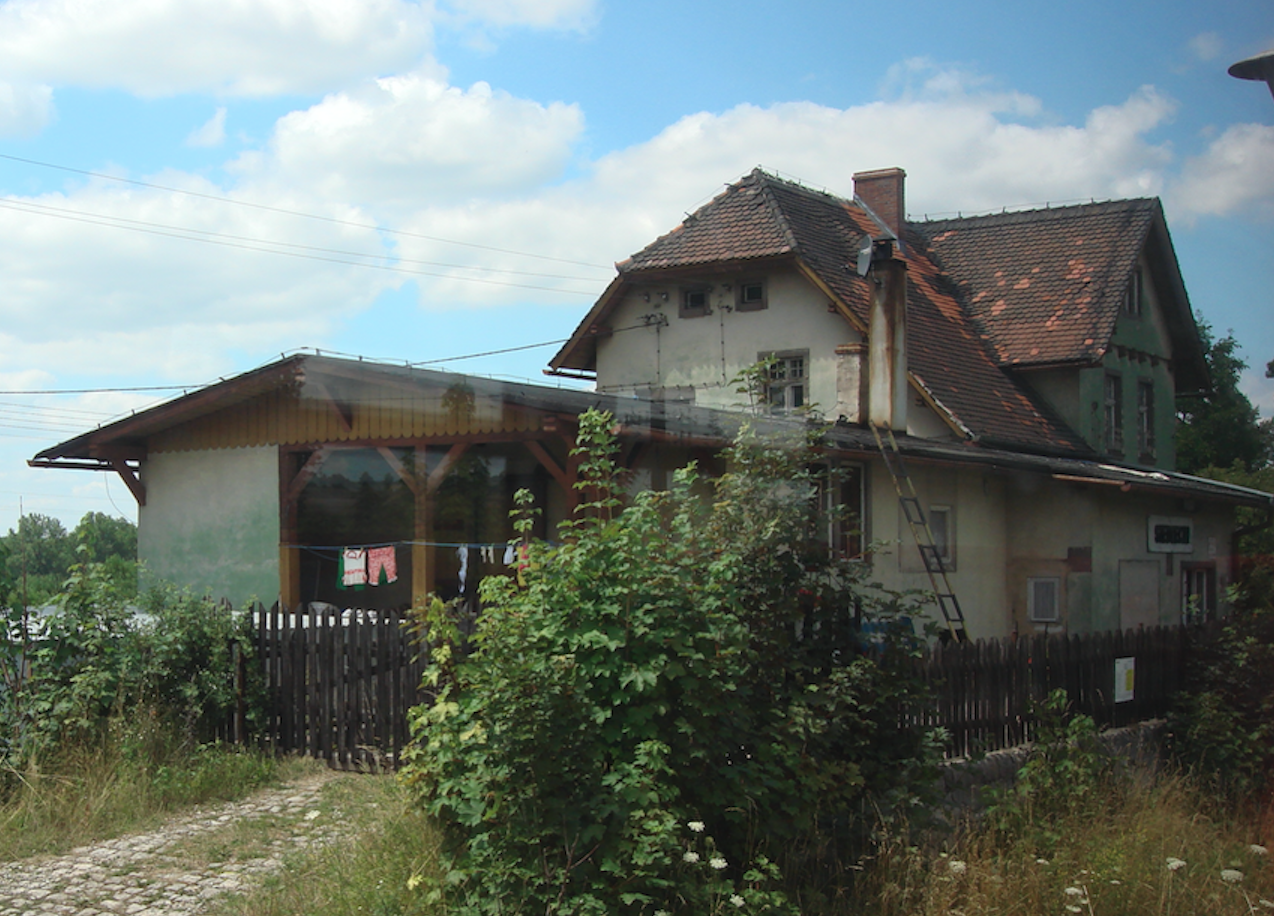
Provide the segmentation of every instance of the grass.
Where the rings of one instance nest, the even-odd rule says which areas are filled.
[[[0,862],[47,853],[60,853],[79,845],[149,828],[175,811],[198,804],[235,799],[287,775],[278,762],[266,755],[223,746],[188,747],[162,725],[146,721],[115,725],[110,733],[96,740],[62,749],[56,761],[20,772],[10,770],[0,776]]]
[[[323,787],[317,823],[331,822],[335,827],[327,843],[320,843],[290,857],[286,867],[249,893],[220,901],[217,916],[297,916],[319,912],[327,916],[420,916],[439,912],[425,901],[422,891],[409,887],[409,882],[437,866],[438,836],[432,821],[412,805],[407,792],[391,775],[362,775],[335,779]]]
[[[1274,912],[1274,855],[1264,850],[1274,831],[1274,799],[1235,811],[1206,796],[1181,776],[1167,775],[1158,778],[1108,783],[1092,803],[1068,812],[1052,812],[1022,829],[1006,832],[987,819],[939,841],[916,845],[897,839],[887,841],[857,883],[853,912],[869,916],[923,916],[958,913],[967,916],[1002,914],[1079,914],[1241,916]]]

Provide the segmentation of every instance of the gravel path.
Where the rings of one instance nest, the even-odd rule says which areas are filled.
[[[76,848],[65,854],[0,863],[0,916],[51,914],[62,916],[187,916],[199,913],[216,897],[244,890],[266,875],[282,869],[284,858],[291,852],[333,839],[339,833],[330,815],[319,812],[319,790],[336,775],[321,770],[291,784],[257,793],[242,801],[205,808],[169,820],[156,831],[108,840]]]

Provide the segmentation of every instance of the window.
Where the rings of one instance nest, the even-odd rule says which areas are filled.
[[[1104,411],[1105,429],[1105,440],[1106,450],[1111,453],[1123,453],[1122,393],[1122,381],[1120,375],[1111,373],[1105,376],[1105,407]]]
[[[682,288],[679,312],[679,317],[684,318],[702,317],[711,314],[709,303],[709,294],[712,288],[708,286],[697,286]]]
[[[736,304],[736,311],[759,311],[767,308],[766,288],[763,280],[746,280],[739,283]]]
[[[954,570],[954,529],[952,508],[948,506],[933,505],[929,507],[928,522],[937,556],[942,560],[943,566],[948,571]]]
[[[1182,563],[1182,624],[1197,624],[1216,617],[1215,567],[1213,563]]]
[[[1032,577],[1027,579],[1028,595],[1028,617],[1031,622],[1040,623],[1055,623],[1060,621],[1060,577]]]
[[[771,414],[783,414],[793,412],[805,406],[807,402],[807,388],[806,365],[808,358],[808,351],[760,354],[760,360],[771,360],[765,395],[765,401]]]
[[[1139,455],[1145,458],[1153,458],[1155,454],[1154,399],[1154,386],[1151,380],[1143,379],[1138,381],[1137,392],[1137,417],[1138,449]]]
[[[862,466],[852,465],[844,465],[826,469],[825,473],[819,474],[819,496],[820,522],[823,526],[822,539],[835,556],[842,558],[860,558],[863,553],[864,536],[862,528],[864,515],[863,509],[864,473]]]
[[[1134,268],[1124,297],[1123,310],[1124,314],[1134,317],[1140,317],[1143,312],[1143,280],[1140,268]]]

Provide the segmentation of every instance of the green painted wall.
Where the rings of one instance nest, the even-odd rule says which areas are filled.
[[[167,580],[215,598],[226,598],[237,606],[254,597],[267,604],[277,599],[279,588],[279,512],[277,449],[264,447],[153,454],[142,466],[142,479],[147,489],[147,504],[139,510],[139,557],[145,565],[145,581]]]

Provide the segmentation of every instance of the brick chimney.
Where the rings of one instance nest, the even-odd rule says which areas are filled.
[[[895,237],[901,239],[905,215],[904,182],[906,173],[900,168],[895,167],[857,173],[853,174],[854,196],[869,207]]]

